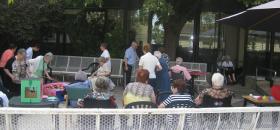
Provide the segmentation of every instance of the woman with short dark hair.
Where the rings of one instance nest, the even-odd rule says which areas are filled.
[[[136,82],[132,83],[129,83],[126,87],[123,94],[123,102],[124,106],[125,106],[131,103],[136,102],[143,101],[147,101],[151,102],[156,103],[156,98],[154,93],[153,88],[152,86],[148,84],[149,76],[149,71],[144,69],[140,69],[137,71],[136,78]]]
[[[172,87],[171,88],[173,94],[171,95],[159,105],[159,108],[164,108],[168,106],[170,104],[174,102],[181,101],[179,102],[184,102],[185,100],[186,104],[190,102],[193,102],[192,97],[188,92],[187,94],[187,86],[185,80],[181,79],[177,79],[179,80],[175,80]]]

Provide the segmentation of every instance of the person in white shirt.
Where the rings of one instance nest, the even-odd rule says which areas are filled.
[[[2,104],[0,104],[4,106],[2,107],[8,107],[9,105],[9,101],[7,95],[5,94],[1,91],[0,92],[0,98],[2,98]]]
[[[236,81],[234,70],[234,66],[232,62],[230,57],[229,56],[225,56],[224,59],[224,61],[222,63],[222,67],[224,68],[226,76],[228,77],[230,83],[235,83]]]
[[[100,48],[100,49],[102,52],[101,56],[99,57],[104,57],[106,59],[106,63],[108,63],[108,64],[111,68],[111,63],[110,54],[108,50],[107,49],[107,45],[108,47],[107,43],[101,43]]]
[[[33,58],[33,52],[38,52],[40,49],[40,47],[38,43],[34,42],[31,47],[27,48],[26,53],[26,60],[34,59]]]
[[[139,68],[141,69],[145,69],[149,71],[149,84],[153,87],[155,92],[157,92],[156,83],[156,77],[155,70],[160,71],[162,68],[162,66],[161,66],[159,61],[157,57],[156,57],[149,52],[150,50],[150,45],[148,44],[144,44],[143,49],[144,54],[145,55],[141,56],[139,63]]]

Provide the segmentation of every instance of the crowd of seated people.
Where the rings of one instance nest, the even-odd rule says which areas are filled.
[[[160,51],[155,51],[153,56],[150,52],[150,45],[144,43],[143,50],[144,55],[140,58],[139,65],[139,69],[136,70],[136,81],[128,83],[125,88],[123,94],[122,102],[124,108],[130,104],[140,102],[150,102],[157,105],[160,108],[170,107],[167,105],[177,102],[189,104],[190,107],[196,107],[206,106],[204,102],[205,102],[204,97],[211,97],[215,103],[209,106],[216,107],[225,106],[229,106],[231,98],[232,92],[223,87],[224,80],[224,76],[217,73],[213,75],[212,82],[212,87],[204,90],[194,99],[195,95],[191,94],[191,88],[187,85],[192,78],[189,71],[186,67],[182,65],[183,61],[180,57],[176,58],[176,65],[169,67],[165,58],[163,58]],[[78,105],[84,108],[85,100],[90,97],[101,102],[108,102],[108,99],[114,99],[112,90],[115,86],[110,78],[111,68],[108,62],[110,59],[103,57],[98,58],[99,64],[99,68],[85,81],[89,83],[88,87],[92,88],[92,92],[78,101]],[[175,80],[171,83],[172,76],[173,75],[169,73],[180,73],[183,77]],[[102,85],[98,84],[99,80],[104,81]],[[134,46],[130,51],[136,50]],[[111,104],[116,104],[113,100]],[[132,45],[136,46],[134,41]],[[109,53],[108,50],[103,50]],[[104,88],[104,89],[97,88],[99,87]],[[130,58],[127,55],[126,58]],[[107,90],[105,91],[99,91],[101,90]],[[99,98],[100,95],[103,98]],[[230,100],[223,100],[225,99],[230,99]],[[225,101],[228,103],[223,103]],[[127,61],[130,59],[126,59]]]

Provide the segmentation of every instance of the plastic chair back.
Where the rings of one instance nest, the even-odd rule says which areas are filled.
[[[99,100],[92,98],[84,98],[84,108],[116,108],[116,106],[112,104],[112,101],[110,99],[106,100]]]
[[[231,107],[231,102],[232,96],[229,96],[225,98],[221,99],[217,99],[212,97],[208,95],[205,95],[203,98],[203,102],[201,106],[204,107]]]
[[[79,88],[73,87],[70,87],[66,88],[66,89],[69,101],[70,100],[74,100],[83,99],[87,94],[92,92],[90,88]]]
[[[154,103],[145,101],[139,101],[141,102],[137,102],[131,103],[125,106],[125,108],[130,109],[134,109],[149,108],[157,108],[157,107]]]
[[[167,104],[167,108],[194,108],[196,106],[195,103],[194,103],[190,101],[175,101],[173,102],[168,105]]]

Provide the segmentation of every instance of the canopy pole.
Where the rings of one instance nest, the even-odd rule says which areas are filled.
[[[199,7],[197,10],[197,14],[196,12],[194,20],[193,36],[194,37],[193,42],[193,61],[196,62],[197,62],[199,55],[199,43],[200,27],[200,21],[201,11]]]
[[[248,73],[247,69],[248,63],[247,58],[248,60],[247,44],[248,46],[248,31],[250,30],[246,29],[245,28],[245,32],[244,36],[245,34],[244,41],[244,58],[243,56],[244,60],[243,59],[244,62],[244,66],[243,64],[244,69],[243,69],[245,77],[244,75],[244,82],[245,80],[246,74]]]
[[[269,68],[272,68],[274,66],[272,65],[274,50],[275,36],[275,32],[270,32],[270,36],[269,41],[270,39],[269,44],[270,44],[269,59],[269,63],[268,64]]]

